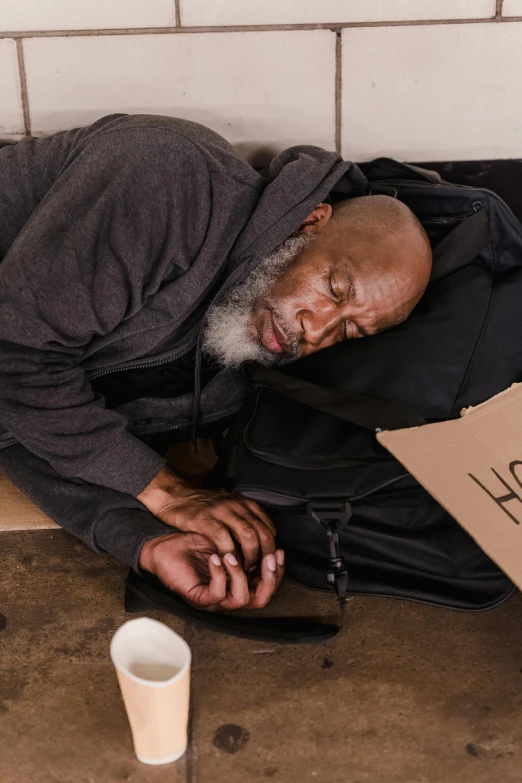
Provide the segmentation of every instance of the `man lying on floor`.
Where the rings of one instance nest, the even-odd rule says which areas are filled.
[[[275,549],[273,523],[256,503],[237,496],[189,487],[137,433],[147,429],[184,431],[190,424],[193,407],[200,434],[207,424],[229,414],[239,401],[238,366],[247,359],[271,365],[289,362],[342,341],[371,335],[405,320],[425,291],[431,271],[430,244],[419,222],[405,205],[386,196],[361,196],[329,205],[329,193],[343,177],[357,178],[357,169],[333,153],[314,147],[293,147],[276,157],[264,179],[219,136],[198,124],[164,117],[111,115],[85,128],[3,147],[0,153],[0,468],[52,519],[97,551],[110,553],[133,568],[149,570],[193,605],[213,610],[264,607],[278,588],[284,572],[284,552]]]

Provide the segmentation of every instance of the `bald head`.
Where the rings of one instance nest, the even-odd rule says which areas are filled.
[[[403,202],[385,195],[377,195],[350,199],[339,202],[333,208],[329,230],[337,233],[339,240],[349,240],[361,243],[369,249],[368,262],[378,262],[381,253],[386,251],[386,246],[397,242],[407,246],[409,251],[414,251],[416,264],[431,266],[431,247],[425,231],[417,217]]]
[[[311,232],[315,239],[315,245],[310,252],[329,256],[357,282],[361,290],[360,294],[373,311],[371,329],[362,326],[366,333],[373,333],[397,324],[406,318],[420,299],[428,283],[432,265],[432,254],[429,240],[420,222],[411,210],[402,202],[384,195],[378,195],[345,200],[334,206],[327,220],[322,219],[303,226],[301,230]]]

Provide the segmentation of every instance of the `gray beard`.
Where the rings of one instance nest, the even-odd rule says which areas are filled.
[[[204,354],[224,366],[237,368],[245,361],[255,361],[264,365],[282,364],[299,358],[299,346],[298,342],[270,299],[269,292],[274,283],[299,253],[313,238],[312,232],[288,238],[260,262],[243,283],[229,291],[223,300],[212,305],[207,312],[204,325],[203,348]],[[260,343],[252,340],[248,329],[256,304],[263,299],[276,316],[278,323],[291,343],[291,352],[280,355],[271,353]]]

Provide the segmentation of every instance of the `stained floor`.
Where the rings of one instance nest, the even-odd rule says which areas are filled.
[[[499,609],[476,616],[381,599],[356,599],[350,602],[346,626],[337,639],[326,647],[280,647],[227,638],[155,614],[184,636],[193,649],[193,710],[190,749],[182,761],[166,767],[146,767],[135,760],[126,718],[108,652],[111,635],[126,618],[122,605],[124,569],[112,560],[94,554],[61,530],[0,533],[1,563],[0,611],[6,618],[6,627],[0,631],[0,782],[5,783],[248,783],[320,783],[522,783],[522,600],[518,594]],[[272,612],[331,615],[331,598],[285,584]]]

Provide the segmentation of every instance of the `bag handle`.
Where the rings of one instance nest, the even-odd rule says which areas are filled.
[[[440,174],[434,170],[426,169],[417,165],[400,162],[394,159],[387,157],[380,157],[365,163],[359,164],[361,169],[368,179],[371,186],[375,186],[379,182],[398,178],[406,180],[419,181],[437,185],[443,182]],[[383,169],[385,173],[383,177]]]
[[[255,386],[267,387],[289,398],[358,426],[375,432],[386,429],[398,429],[424,425],[426,420],[405,404],[395,400],[346,391],[338,388],[323,386],[304,380],[270,368],[251,363],[245,363],[242,367],[242,371],[248,380]]]

